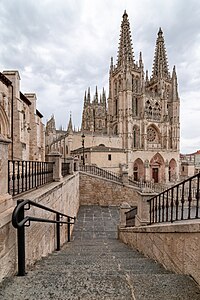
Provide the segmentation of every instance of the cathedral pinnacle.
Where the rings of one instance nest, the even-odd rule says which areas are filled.
[[[68,125],[67,132],[73,132],[72,122],[71,113],[70,111],[70,117]]]
[[[97,103],[98,103],[98,94],[97,85],[96,88],[94,99],[94,102]]]
[[[86,92],[85,90],[84,101],[84,105],[85,107],[87,103],[87,99]]]
[[[88,89],[87,102],[89,105],[90,101],[90,86]]]
[[[163,34],[163,32],[161,28],[159,28],[158,35],[156,42],[155,52],[154,56],[154,60],[152,73],[152,77],[155,79],[161,78],[165,79],[169,78],[169,72],[168,67],[167,56],[166,52],[164,39]]]
[[[173,67],[172,78],[172,100],[175,101],[178,99],[178,87],[177,78],[175,66]]]
[[[118,67],[124,65],[133,65],[134,61],[132,46],[132,42],[131,35],[130,26],[127,13],[124,10],[123,19],[121,24],[120,39],[118,53],[117,65]]]

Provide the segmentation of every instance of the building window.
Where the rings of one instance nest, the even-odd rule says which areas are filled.
[[[184,173],[184,166],[182,166],[182,170]]]
[[[108,154],[108,160],[112,161],[111,160],[111,154]]]

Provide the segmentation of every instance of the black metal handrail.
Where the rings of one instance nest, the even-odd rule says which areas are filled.
[[[18,200],[17,205],[14,210],[12,216],[12,223],[13,227],[17,229],[18,256],[18,276],[25,276],[26,272],[25,271],[25,227],[29,227],[31,223],[32,222],[36,222],[55,223],[56,225],[56,239],[57,245],[56,250],[59,251],[60,249],[60,224],[67,224],[68,228],[67,227],[68,235],[68,243],[70,240],[70,225],[74,223],[76,218],[67,215],[45,206],[30,200]],[[55,214],[56,216],[56,221],[55,219],[51,219],[39,218],[31,216],[25,216],[25,211],[30,209],[31,207],[32,206],[33,206],[41,209]],[[67,221],[63,221],[60,217],[64,217],[67,218]]]
[[[53,182],[53,166],[54,162],[50,162],[28,161],[21,161],[9,160],[8,163],[8,193],[14,196],[32,189],[50,182]]]
[[[150,224],[156,223],[167,222],[171,222],[183,220],[196,219],[200,219],[200,208],[199,201],[200,195],[199,191],[200,187],[200,173],[199,173],[173,186],[148,200],[147,201],[150,206]]]
[[[116,181],[122,183],[122,178],[117,174],[111,171],[108,171],[103,169],[96,166],[88,165],[80,165],[80,171],[88,172],[89,173],[95,175],[111,180]]]

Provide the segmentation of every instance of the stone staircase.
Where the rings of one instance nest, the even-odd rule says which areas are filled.
[[[103,299],[112,300],[130,300],[174,300],[200,300],[200,290],[198,286],[189,276],[179,275],[173,273],[166,270],[159,264],[150,259],[145,257],[137,251],[130,248],[117,240],[117,233],[116,228],[119,221],[118,209],[115,207],[81,206],[79,212],[73,235],[73,241],[65,245],[61,252],[56,252],[43,259],[30,269],[26,277],[19,277],[15,276],[5,280],[0,286],[0,300],[44,300],[52,299],[67,300],[84,300],[89,299],[98,300]]]

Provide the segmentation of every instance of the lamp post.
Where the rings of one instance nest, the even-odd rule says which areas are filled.
[[[85,137],[84,132],[81,137],[82,137],[82,141],[83,155],[83,166],[85,166],[85,159],[84,152],[85,148],[84,147],[84,141],[85,143],[84,139]]]

